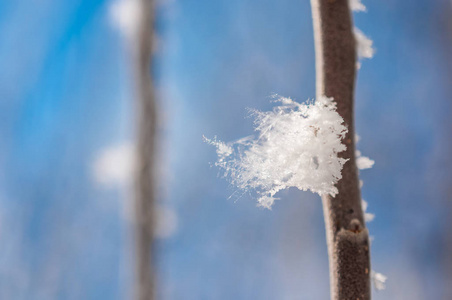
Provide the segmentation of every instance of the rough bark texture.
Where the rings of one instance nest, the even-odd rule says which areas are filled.
[[[338,113],[343,117],[348,129],[348,133],[344,140],[348,150],[341,153],[341,157],[348,159],[342,170],[342,178],[337,185],[339,192],[336,197],[326,196],[322,197],[323,202],[330,268],[331,299],[336,300],[356,300],[371,299],[370,280],[370,258],[368,232],[365,226],[364,217],[362,209],[358,175],[355,159],[354,102],[354,91],[356,67],[356,51],[351,12],[349,8],[348,0],[311,0],[313,14],[316,55],[316,91],[317,97],[324,95],[328,97],[333,97],[337,104]]]
[[[137,110],[138,122],[137,127],[138,131],[137,140],[137,164],[135,182],[135,213],[136,219],[135,227],[136,255],[135,259],[136,263],[136,279],[135,298],[141,300],[151,300],[155,298],[155,289],[153,267],[153,254],[152,247],[154,223],[154,161],[156,126],[156,112],[152,80],[151,75],[152,36],[153,32],[152,28],[153,22],[153,0],[141,0],[141,20],[140,25],[137,29],[136,51],[135,56]]]

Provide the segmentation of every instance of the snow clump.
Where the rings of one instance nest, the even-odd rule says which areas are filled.
[[[360,12],[365,12],[367,10],[365,5],[360,1],[362,0],[349,0],[350,9],[353,11]]]
[[[343,119],[336,111],[336,104],[332,98],[323,97],[312,103],[301,104],[289,98],[280,97],[277,101],[282,104],[271,111],[265,112],[254,110],[256,137],[250,136],[231,143],[225,143],[216,139],[203,139],[208,143],[217,147],[218,161],[214,164],[224,171],[224,176],[229,178],[231,183],[241,190],[248,191],[253,190],[257,193],[259,206],[270,209],[276,199],[275,195],[280,191],[292,187],[305,191],[309,190],[320,195],[329,194],[334,197],[338,192],[335,184],[342,178],[341,171],[346,160],[337,155],[347,147],[341,142],[348,130],[344,124]]]
[[[375,49],[373,47],[373,41],[365,35],[362,31],[355,27],[354,30],[354,34],[356,42],[357,52],[358,58],[362,59],[363,58],[367,58],[369,59],[373,57],[375,53]]]

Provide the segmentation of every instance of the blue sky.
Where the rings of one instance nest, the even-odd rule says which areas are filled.
[[[215,161],[215,150],[202,141],[202,135],[229,141],[252,133],[252,119],[247,117],[247,108],[271,109],[270,96],[275,93],[302,101],[315,97],[314,51],[309,1],[170,0],[160,3],[157,10],[157,47],[154,70],[160,110],[161,153],[159,202],[175,212],[178,228],[168,237],[156,241],[160,299],[324,299],[328,297],[328,270],[321,204],[317,196],[293,190],[282,192],[272,211],[260,209],[249,195],[228,198],[236,191],[208,164]],[[133,140],[134,114],[128,47],[111,23],[109,8],[113,1],[76,0],[72,1],[41,0],[31,1],[0,1],[0,205],[0,299],[127,299],[132,285],[130,224],[124,216],[129,194],[124,186],[104,188],[93,179],[92,165],[99,152],[109,147]],[[368,227],[374,240],[372,246],[372,268],[388,276],[387,290],[375,294],[374,299],[445,299],[444,262],[447,257],[446,239],[450,212],[451,148],[452,112],[450,80],[452,67],[449,56],[451,44],[450,1],[417,0],[408,2],[364,1],[369,11],[355,15],[355,24],[373,40],[377,52],[373,59],[364,61],[358,76],[356,96],[356,126],[361,139],[358,149],[376,161],[374,168],[362,172],[363,196],[376,218]]]

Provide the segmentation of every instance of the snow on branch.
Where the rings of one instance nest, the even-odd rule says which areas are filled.
[[[368,203],[363,199],[362,198],[361,203],[362,209],[364,214],[365,222],[370,222],[374,220],[375,216],[374,214],[370,213],[367,212]]]
[[[356,46],[358,58],[369,58],[369,59],[373,57],[375,53],[375,49],[373,47],[373,41],[366,36],[362,31],[355,27],[354,29],[354,33],[356,41]]]
[[[125,39],[129,40],[129,42],[134,42],[138,34],[138,30],[139,26],[142,21],[142,8],[140,0],[116,0],[111,4],[110,9],[110,14],[112,25],[118,29]]]
[[[350,9],[353,11],[358,12],[363,12],[367,11],[366,6],[360,1],[362,0],[349,0]]]
[[[375,288],[378,290],[384,290],[386,287],[385,283],[387,279],[388,278],[384,275],[380,273],[373,271],[371,271],[371,278]]]
[[[360,151],[356,150],[355,154],[357,167],[359,170],[370,169],[374,164],[376,162],[368,157],[362,155]]]
[[[373,41],[365,35],[362,31],[355,27],[354,30],[354,34],[356,42],[356,47],[358,59],[357,66],[358,70],[361,66],[361,63],[358,61],[365,58],[369,59],[373,57],[375,53],[375,49],[373,47]],[[366,12],[367,10],[366,6],[359,0],[349,0],[349,5],[351,10],[355,12]]]
[[[240,189],[247,191],[252,190],[257,193],[259,205],[269,209],[277,198],[275,196],[279,191],[292,187],[305,191],[309,190],[320,195],[327,194],[334,196],[339,192],[334,185],[342,178],[341,171],[346,159],[340,158],[337,154],[347,149],[342,140],[348,131],[341,116],[336,112],[336,104],[332,98],[322,97],[313,103],[300,104],[288,98],[281,97],[277,100],[281,105],[268,112],[251,111],[255,118],[255,129],[258,137],[247,137],[231,143],[226,143],[213,139],[203,138],[206,142],[217,147],[218,161],[214,164],[224,171],[224,176],[229,178],[231,183]]]

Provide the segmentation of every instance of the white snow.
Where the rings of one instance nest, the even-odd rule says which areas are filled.
[[[362,31],[355,27],[354,32],[356,43],[357,54],[359,59],[365,58],[369,59],[373,57],[375,53],[375,49],[373,47],[373,41],[365,35]]]
[[[131,40],[136,39],[138,30],[142,17],[142,11],[141,4],[140,0],[115,0],[110,7],[110,14],[112,23],[121,33],[126,39]]]
[[[371,168],[374,164],[375,162],[369,158],[362,155],[360,151],[356,150],[355,152],[357,168],[360,170]],[[368,203],[363,199],[362,199],[361,203],[365,221],[367,222],[371,222],[375,217],[375,215],[367,212]],[[362,180],[359,181],[360,188],[362,188],[363,184]],[[356,135],[355,140],[360,140],[358,139]]]
[[[365,5],[360,1],[362,0],[349,0],[350,9],[353,11],[358,12],[365,12],[367,10]]]
[[[225,143],[217,140],[216,136],[212,139],[209,139],[204,136],[203,135],[203,140],[209,144],[214,146],[218,149],[216,151],[219,158],[218,161],[220,163],[222,162],[233,153],[233,148]]]
[[[369,59],[373,57],[375,53],[375,49],[373,47],[373,41],[365,35],[362,31],[355,27],[354,30],[354,35],[355,37],[358,60],[356,63],[357,70],[361,68],[361,59],[367,58]],[[367,11],[365,5],[359,0],[349,0],[349,5],[351,10],[357,12],[363,12]]]
[[[360,170],[372,168],[373,164],[374,166],[375,161],[370,159],[369,157],[362,156],[360,151],[356,151],[355,154],[356,156],[356,160],[357,168]]]
[[[386,288],[385,283],[387,279],[388,278],[384,275],[380,273],[378,273],[372,270],[371,273],[371,278],[374,285],[377,290],[383,290]]]
[[[112,146],[108,147],[100,151],[94,161],[92,168],[93,175],[96,181],[102,185],[107,186],[125,186],[130,183],[135,164],[133,143],[125,142]]]
[[[338,180],[342,178],[341,171],[346,160],[338,157],[338,154],[347,148],[342,142],[347,131],[342,118],[336,111],[336,104],[332,98],[322,97],[313,103],[301,104],[294,101],[289,98],[279,97],[281,105],[268,112],[254,111],[256,137],[247,137],[232,143],[224,143],[215,139],[211,140],[205,138],[205,141],[217,147],[218,160],[215,165],[224,170],[224,175],[229,178],[232,184],[245,191],[253,190],[257,193],[259,205],[269,209],[276,199],[275,195],[281,190],[294,187],[304,191],[309,190],[320,195],[327,194],[334,196],[338,192],[335,186]]]
[[[364,215],[365,222],[371,222],[375,217],[375,215],[371,213],[365,212],[367,211],[368,203],[363,199],[362,198],[361,204]]]

